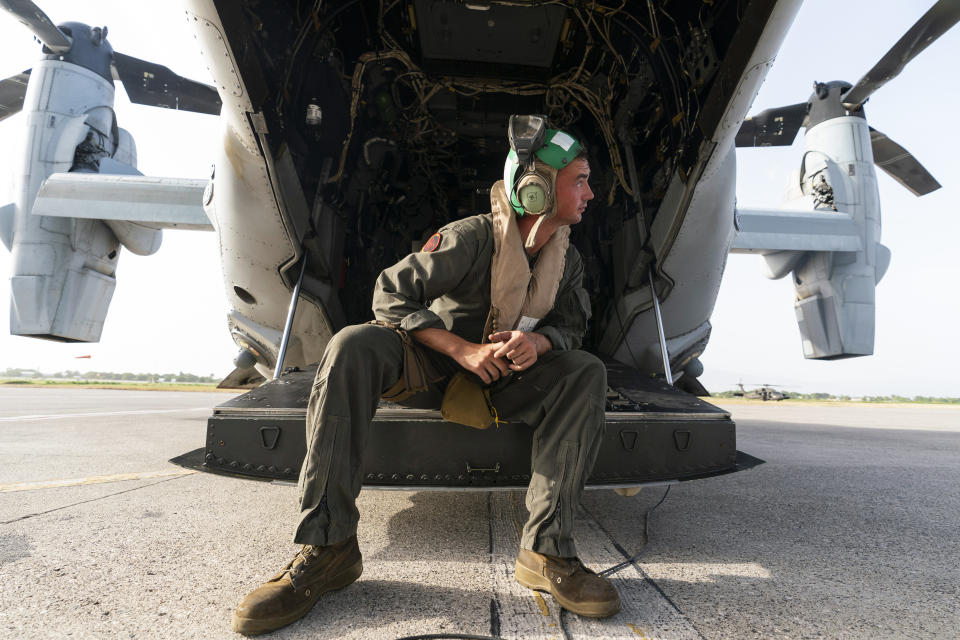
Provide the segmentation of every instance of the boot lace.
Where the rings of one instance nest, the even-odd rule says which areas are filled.
[[[303,545],[303,547],[298,551],[282,573],[288,576],[295,590],[299,589],[297,582],[304,572],[305,568],[315,559],[319,556],[320,548],[312,545]]]

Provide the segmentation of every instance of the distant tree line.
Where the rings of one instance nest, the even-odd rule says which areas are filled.
[[[80,380],[115,381],[152,382],[207,383],[219,382],[220,378],[212,374],[204,376],[184,372],[174,373],[162,373],[100,372],[96,371],[84,372],[71,370],[47,374],[34,369],[8,368],[0,373],[0,377],[7,378],[18,378]]]
[[[927,403],[950,404],[960,404],[960,398],[956,397],[915,396],[911,397],[896,395],[855,397],[848,395],[836,395],[821,392],[811,393],[799,393],[787,391],[789,399],[807,400],[842,401],[857,401],[873,403]],[[730,398],[742,395],[739,391],[730,390],[711,394],[714,398]]]
[[[861,399],[866,402],[893,403],[903,403],[907,402],[920,403],[937,403],[960,404],[960,398],[952,397],[915,396],[911,398],[895,395],[890,396],[865,396]]]

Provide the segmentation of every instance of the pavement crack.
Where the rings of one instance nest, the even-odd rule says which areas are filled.
[[[494,638],[500,638],[500,624],[499,603],[497,597],[492,597],[490,600],[490,636]]]
[[[494,564],[494,533],[493,498],[493,492],[488,492],[487,497],[488,537],[488,556],[489,570],[491,573],[495,571]],[[502,608],[497,590],[493,588],[490,601],[490,636],[496,638],[500,637],[501,628],[500,613]]]
[[[136,487],[89,499],[65,505],[44,511],[24,515],[13,519],[0,522],[0,525],[6,525],[55,512],[73,507],[98,501],[157,485],[162,483],[174,481],[189,476],[176,476]]]

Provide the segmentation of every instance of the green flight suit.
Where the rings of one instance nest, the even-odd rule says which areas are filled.
[[[500,418],[511,423],[499,428],[533,428],[531,478],[525,502],[530,513],[520,545],[535,552],[565,557],[577,556],[573,536],[574,513],[602,441],[607,370],[599,359],[579,348],[590,314],[589,298],[582,287],[583,267],[579,252],[570,244],[553,310],[534,329],[549,339],[553,347],[528,370],[503,377],[490,387],[493,404]],[[360,517],[354,502],[361,488],[363,454],[379,397],[401,377],[402,341],[393,329],[368,324],[346,327],[332,338],[319,365],[307,411],[307,453],[300,475],[301,518],[294,537],[297,543],[319,545],[334,544],[354,534]],[[376,319],[397,324],[403,329],[444,328],[471,342],[480,343],[490,304],[490,262],[494,244],[490,213],[457,221],[441,229],[435,250],[413,253],[380,274],[372,300]],[[438,407],[446,381],[461,368],[453,359],[420,345],[417,346],[442,379],[426,391],[412,397],[404,404]]]

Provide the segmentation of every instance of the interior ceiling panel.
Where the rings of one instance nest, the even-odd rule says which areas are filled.
[[[551,66],[560,36],[567,9],[560,5],[532,7],[522,7],[491,5],[484,10],[470,9],[470,5],[439,0],[415,0],[415,7],[422,54],[425,59],[456,60],[529,66],[546,68]]]

